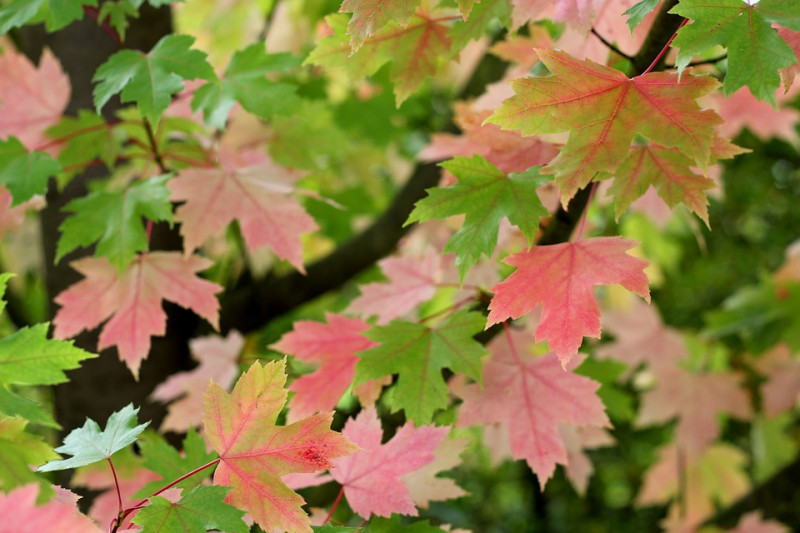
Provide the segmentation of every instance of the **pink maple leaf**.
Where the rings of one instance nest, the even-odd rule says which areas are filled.
[[[239,153],[229,150],[220,150],[218,168],[192,168],[183,170],[168,183],[173,201],[186,201],[176,209],[175,220],[180,223],[186,254],[190,254],[209,237],[217,233],[234,220],[238,220],[246,244],[251,251],[268,245],[277,256],[290,262],[294,267],[303,272],[301,235],[315,230],[319,227],[292,195],[295,183],[303,174],[278,165],[258,149]]]
[[[535,247],[507,257],[503,262],[519,268],[505,280],[491,288],[495,294],[490,303],[487,327],[510,318],[515,319],[531,311],[541,303],[542,309],[541,321],[535,331],[536,341],[547,339],[551,350],[556,353],[564,366],[576,354],[584,336],[600,337],[600,313],[593,295],[593,286],[600,284],[620,284],[649,301],[648,279],[643,271],[648,262],[628,255],[625,251],[635,246],[637,242],[616,237],[599,237],[571,243]]]
[[[155,400],[165,403],[171,402],[168,408],[168,413],[161,426],[162,431],[171,430],[178,432],[184,432],[193,427],[201,426],[204,406],[204,392],[211,379],[226,390],[233,385],[238,374],[237,359],[244,345],[244,339],[240,333],[232,330],[226,338],[215,335],[190,340],[190,352],[199,365],[192,370],[174,374],[157,386],[150,396],[150,400]]]
[[[565,469],[566,476],[580,495],[585,496],[590,478],[594,471],[593,465],[584,450],[614,445],[614,440],[608,432],[603,428],[591,426],[574,426],[561,424],[558,429],[567,453],[567,462]]]
[[[643,363],[647,363],[650,367],[656,369],[674,365],[676,361],[687,358],[688,354],[683,338],[679,331],[664,325],[658,312],[653,306],[647,305],[637,298],[631,298],[629,308],[622,310],[613,310],[603,311],[602,322],[604,327],[616,336],[616,341],[598,347],[595,354],[601,358],[611,358],[622,362],[634,368]]]
[[[800,90],[800,84],[785,92],[781,89],[776,90],[775,97],[779,105],[777,109],[768,103],[753,96],[749,89],[744,87],[730,95],[714,94],[711,98],[712,105],[716,108],[724,121],[717,129],[719,135],[725,138],[732,138],[741,131],[746,128],[763,140],[778,137],[793,142],[797,141],[798,137],[795,127],[800,117],[800,112],[786,104],[795,99]]]
[[[778,35],[785,40],[790,47],[794,50],[796,56],[800,57],[800,32],[796,32],[783,27],[778,27],[777,30]],[[781,69],[780,70],[785,92],[788,92],[794,81],[797,74],[800,73],[800,64],[796,63],[794,65]]]
[[[743,515],[736,527],[727,533],[789,533],[789,528],[779,522],[772,520],[765,520],[760,509]]]
[[[334,467],[330,471],[331,476],[343,486],[348,503],[355,512],[366,519],[373,515],[389,517],[393,513],[417,516],[418,512],[413,502],[408,488],[401,477],[434,461],[435,457],[434,451],[450,431],[448,427],[422,426],[416,429],[410,422],[400,428],[392,439],[385,444],[381,444],[383,432],[375,408],[367,408],[354,419],[349,419],[341,433],[362,449],[350,456],[333,460]]]
[[[38,210],[44,207],[45,203],[44,199],[41,195],[36,195],[29,200],[12,207],[12,197],[5,185],[0,185],[0,240],[7,232],[17,230],[24,221],[26,213],[30,210]]]
[[[100,533],[100,529],[85,515],[80,514],[75,503],[68,503],[58,498],[54,498],[45,504],[37,506],[35,502],[40,488],[35,484],[29,484],[15,489],[7,494],[0,493],[0,533],[39,533],[56,529],[59,533]]]
[[[356,353],[378,345],[374,342],[369,340],[362,333],[370,328],[369,324],[360,319],[327,313],[326,318],[327,324],[311,321],[301,321],[295,322],[293,331],[286,334],[276,343],[270,347],[275,350],[293,355],[303,361],[319,363],[319,367],[313,372],[296,379],[289,388],[296,394],[290,404],[289,420],[296,420],[317,412],[333,409],[352,381],[355,373],[355,366],[359,359]]]
[[[758,371],[768,379],[762,386],[763,410],[769,417],[790,410],[796,406],[800,392],[800,358],[793,357],[787,345],[780,344],[761,356],[755,365]]]
[[[567,451],[558,425],[607,427],[609,423],[602,402],[596,394],[600,384],[590,379],[562,369],[557,358],[550,354],[535,358],[528,355],[521,349],[531,343],[526,331],[514,331],[492,341],[489,347],[492,357],[484,364],[482,385],[469,384],[454,392],[464,400],[459,410],[458,426],[507,422],[512,456],[517,459],[525,459],[539,478],[542,486],[553,474],[556,464],[568,465]]]
[[[198,277],[194,274],[211,266],[211,261],[197,256],[185,257],[176,252],[153,252],[141,254],[133,260],[121,274],[104,258],[84,258],[70,263],[73,268],[84,275],[85,279],[73,285],[58,295],[54,301],[61,306],[54,319],[55,328],[54,336],[63,339],[72,337],[84,329],[92,329],[110,317],[99,335],[98,350],[116,345],[121,360],[127,364],[134,376],[138,376],[139,366],[150,350],[150,336],[165,335],[167,315],[162,308],[161,301],[167,300],[192,310],[217,328],[219,304],[215,296],[223,287]]]
[[[58,61],[48,49],[44,50],[38,68],[33,65],[27,57],[6,45],[0,62],[0,137],[15,136],[29,149],[35,149],[49,140],[44,134],[46,129],[58,122],[70,99],[70,84]]]
[[[451,479],[437,477],[438,473],[449,470],[461,464],[460,455],[469,443],[469,438],[444,438],[434,451],[435,459],[426,465],[403,476],[402,481],[409,491],[412,500],[417,507],[427,509],[431,501],[443,501],[461,497],[468,494]]]
[[[693,457],[698,457],[719,434],[719,430],[716,418],[719,413],[727,413],[742,419],[747,419],[751,414],[749,398],[739,383],[739,378],[732,373],[696,374],[675,367],[658,372],[658,385],[643,395],[641,408],[637,420],[639,426],[666,422],[675,417],[679,418],[674,441]]]
[[[441,277],[441,259],[438,253],[429,249],[424,255],[415,257],[390,257],[382,260],[378,263],[384,275],[389,278],[388,282],[369,283],[360,287],[361,295],[351,302],[346,312],[361,314],[363,317],[378,316],[378,324],[384,325],[410,311],[422,303],[432,298]]]

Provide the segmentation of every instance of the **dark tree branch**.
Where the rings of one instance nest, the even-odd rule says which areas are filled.
[[[625,53],[612,43],[605,39],[595,28],[591,28],[591,33],[597,37],[605,46],[614,52],[622,57],[631,61],[633,60],[633,57]]]

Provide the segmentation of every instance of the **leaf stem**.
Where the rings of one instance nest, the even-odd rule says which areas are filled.
[[[146,118],[143,122],[151,150],[155,161],[162,173],[165,174],[169,172],[168,168],[165,164],[161,154],[160,154],[152,126]]]
[[[327,524],[331,519],[335,510],[340,502],[342,497],[344,493],[344,486],[342,486],[328,514],[322,524],[323,525]]]
[[[84,4],[83,9],[86,14],[101,26],[104,31],[113,39],[120,48],[125,48],[124,44],[118,33],[105,22],[100,22],[99,17],[99,11],[95,8],[85,5]]]
[[[683,21],[669,39],[656,57],[648,67],[642,74],[643,75],[649,73],[658,63],[667,51],[673,41],[677,35],[678,31],[689,22],[689,19],[684,19]]]
[[[106,459],[110,466],[113,476],[118,499],[118,513],[123,513],[123,508],[120,488],[116,471],[112,461],[110,457],[107,457]]]
[[[220,458],[217,458],[183,475],[178,478],[137,503],[133,506],[122,511],[121,510],[120,519],[117,525],[121,525],[125,518],[134,511],[143,507],[149,500],[188,478],[220,462]]]
[[[64,143],[74,138],[97,131],[113,127],[125,123],[130,123],[130,121],[115,120],[91,126],[74,131],[61,137],[55,138],[35,148],[34,151],[43,151],[54,146]]]
[[[466,304],[473,301],[477,301],[477,296],[469,296],[443,309],[441,309],[431,314],[420,319],[420,323],[423,323],[434,318],[443,314],[449,313],[453,313],[462,307]]]
[[[633,56],[625,53],[620,49],[612,43],[605,39],[595,28],[591,28],[591,33],[596,37],[608,48],[612,51],[624,58],[630,61],[633,61]]]

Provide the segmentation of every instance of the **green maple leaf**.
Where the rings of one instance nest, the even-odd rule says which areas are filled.
[[[483,329],[486,321],[484,316],[478,313],[460,310],[435,327],[396,320],[385,326],[373,328],[366,333],[367,338],[382,344],[360,353],[360,359],[356,367],[355,385],[377,378],[395,373],[399,375],[392,402],[395,410],[404,409],[407,417],[419,425],[432,422],[433,411],[448,406],[448,389],[440,370],[447,368],[477,380],[481,378],[482,358],[486,353],[485,348],[471,337]]]
[[[250,529],[241,518],[246,514],[237,508],[223,502],[225,495],[232,489],[228,487],[216,486],[197,486],[175,503],[159,496],[150,498],[150,504],[139,511],[131,521],[135,524],[142,526],[143,530],[152,533],[187,533],[204,532],[212,529],[234,533],[248,533]]]
[[[20,417],[25,419],[32,424],[37,424],[58,429],[62,428],[43,407],[33,401],[18,395],[0,384],[0,412],[7,415]]]
[[[121,410],[114,413],[108,419],[105,430],[101,431],[99,425],[94,421],[88,418],[83,427],[72,430],[64,439],[64,444],[54,451],[74,456],[67,459],[51,461],[36,469],[43,472],[61,470],[83,466],[111,457],[114,453],[133,443],[141,432],[146,428],[149,422],[140,425],[136,425],[138,409],[129,404]]]
[[[195,93],[192,102],[193,111],[202,110],[207,123],[218,129],[223,129],[229,113],[237,100],[244,109],[265,120],[276,114],[290,114],[299,100],[296,94],[296,86],[292,84],[272,81],[266,78],[267,73],[284,72],[299,65],[300,61],[289,54],[267,54],[263,43],[256,43],[235,53],[226,70],[222,80],[213,80],[199,88]]]
[[[30,482],[37,482],[47,489],[47,495],[52,494],[51,485],[31,470],[29,465],[37,465],[57,457],[52,448],[39,437],[25,432],[27,421],[16,417],[0,417],[0,471],[0,487],[5,493],[14,487],[24,485]]]
[[[97,6],[97,0],[14,0],[0,9],[0,34],[7,33],[10,29],[19,27],[27,23],[45,22],[47,31],[53,32],[66,26],[71,23],[84,17],[84,6]]]
[[[728,68],[724,82],[725,93],[730,94],[747,85],[755,96],[776,106],[775,91],[780,85],[778,69],[790,66],[798,62],[794,52],[772,27],[771,23],[777,23],[796,31],[800,31],[800,3],[795,0],[762,0],[752,6],[740,0],[682,0],[669,12],[691,19],[692,23],[682,28],[671,45],[679,49],[676,63],[680,71],[686,67],[694,56],[714,45],[721,45],[727,48]]]
[[[81,109],[77,117],[63,116],[58,123],[48,129],[46,133],[50,137],[56,139],[68,139],[67,143],[62,147],[58,155],[58,160],[63,167],[74,166],[82,168],[82,164],[98,159],[104,162],[109,168],[113,167],[115,160],[121,149],[121,140],[119,135],[115,135],[113,129],[107,126],[104,118],[90,111]],[[73,174],[83,170],[74,170]]]
[[[77,20],[81,20],[84,16],[83,6],[97,6],[97,0],[48,0],[47,4],[48,8],[45,18],[47,31],[52,32],[64,27]]]
[[[449,34],[452,40],[452,49],[454,53],[460,52],[467,44],[470,40],[477,40],[484,36],[496,18],[500,19],[505,27],[511,27],[510,11],[510,7],[509,3],[503,0],[484,0],[470,8],[469,18],[462,21],[457,21],[450,31]]]
[[[640,24],[644,17],[655,9],[661,0],[640,0],[640,1],[626,10],[622,15],[630,15],[626,22],[631,32],[632,33],[636,27]]]
[[[94,91],[94,102],[98,113],[113,95],[120,93],[122,103],[136,102],[143,116],[152,124],[156,124],[171,100],[171,96],[184,89],[184,80],[201,78],[208,80],[216,80],[216,76],[204,53],[190,48],[194,41],[193,37],[186,35],[168,35],[161,39],[148,54],[132,50],[121,50],[110,57],[96,72],[93,81],[99,82]]]
[[[59,228],[62,234],[58,243],[55,260],[59,261],[64,255],[81,246],[88,246],[98,240],[95,255],[107,257],[112,264],[121,272],[126,268],[137,252],[146,251],[148,247],[148,239],[141,217],[156,221],[165,221],[172,222],[172,207],[169,199],[170,191],[165,185],[171,175],[164,175],[135,182],[126,189],[117,191],[98,190],[68,203],[63,210],[76,213],[64,221]]]
[[[539,167],[534,167],[523,173],[504,174],[480,155],[469,157],[457,157],[440,165],[457,177],[459,181],[451,187],[427,189],[428,196],[417,203],[406,224],[434,219],[440,219],[459,214],[466,214],[463,226],[449,239],[444,252],[456,252],[456,263],[462,280],[466,273],[479,259],[481,255],[491,256],[496,246],[499,225],[503,217],[518,226],[528,240],[532,241],[538,228],[539,219],[549,214],[542,204],[536,192],[537,188],[550,179],[540,176]]]
[[[20,27],[29,21],[37,14],[44,3],[44,0],[14,0],[0,8],[0,34],[6,34],[10,29]]]
[[[347,34],[351,36],[351,44],[353,51],[357,50],[367,38],[391,22],[405,26],[420,4],[420,0],[343,0],[339,12],[353,12],[347,27]]]
[[[136,497],[144,498],[158,490],[166,484],[195,469],[210,462],[216,458],[216,454],[207,452],[205,441],[194,429],[190,429],[183,441],[182,454],[160,437],[151,435],[146,435],[139,444],[143,461],[142,466],[162,476],[161,480],[151,481],[136,493]],[[196,475],[190,477],[175,486],[185,490],[191,489],[203,482],[203,475]]]
[[[47,187],[48,179],[58,173],[61,169],[61,165],[47,153],[41,152],[29,152],[21,142],[15,137],[9,137],[6,141],[0,140],[0,183],[5,184],[12,196],[12,207],[28,200],[36,194],[45,194]]]
[[[397,106],[405,100],[427,79],[436,75],[445,62],[453,56],[450,39],[447,34],[449,30],[443,19],[427,16],[414,15],[405,26],[392,22],[366,40],[357,51],[352,52],[350,41],[346,32],[347,16],[332,15],[326,18],[334,34],[321,40],[306,59],[305,63],[341,70],[354,80],[373,75],[385,64],[391,61],[389,76],[394,85]]]
[[[22,328],[13,334],[0,340],[0,384],[39,385],[50,385],[66,382],[67,378],[63,370],[78,368],[80,361],[98,356],[73,346],[73,342],[47,339],[48,323],[44,323]]]

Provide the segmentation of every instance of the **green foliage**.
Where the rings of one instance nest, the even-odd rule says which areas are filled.
[[[456,261],[462,281],[469,269],[477,263],[481,256],[491,257],[496,245],[499,225],[504,217],[517,226],[531,243],[539,226],[540,218],[547,216],[548,212],[540,202],[536,189],[549,179],[541,176],[539,167],[533,167],[522,173],[505,174],[481,156],[476,155],[471,158],[457,157],[440,165],[458,178],[458,183],[448,188],[439,187],[428,190],[428,196],[417,203],[406,224],[461,214],[466,215],[463,225],[449,240],[444,252],[456,252]]]
[[[109,417],[105,429],[101,431],[97,422],[87,419],[83,427],[72,430],[65,438],[63,445],[54,450],[59,453],[73,455],[71,458],[51,461],[39,467],[36,471],[45,472],[74,468],[91,464],[104,459],[108,459],[115,453],[133,443],[141,432],[149,425],[149,421],[136,426],[136,416],[139,409],[129,404],[121,410],[114,413]]]
[[[29,152],[21,142],[16,137],[10,137],[5,140],[0,140],[0,183],[5,184],[13,197],[12,206],[26,201],[37,194],[44,194],[46,190],[48,179],[58,173],[61,169],[61,165],[48,154],[41,152]]]
[[[195,39],[187,35],[170,35],[161,39],[148,54],[131,50],[122,50],[116,53],[98,68],[93,80],[99,82],[94,91],[94,103],[98,113],[112,96],[119,93],[123,103],[136,102],[143,116],[152,125],[157,124],[163,112],[169,104],[172,96],[184,88],[184,80],[198,79],[215,80],[216,76],[204,53],[200,51],[190,49]]]
[[[301,61],[289,54],[267,54],[262,43],[256,43],[234,54],[221,81],[215,78],[196,90],[192,102],[192,110],[202,110],[206,123],[218,129],[223,129],[229,114],[235,103],[239,102],[245,109],[262,119],[267,120],[276,114],[291,114],[298,104],[295,84],[272,81],[265,76],[272,73],[285,72],[299,65]]]
[[[241,519],[246,513],[222,501],[230,488],[218,486],[197,486],[174,503],[160,496],[151,498],[149,505],[137,513],[132,522],[141,526],[143,532],[158,533],[201,533],[212,529],[234,533],[246,533],[251,530]]]
[[[164,175],[134,182],[125,188],[116,190],[100,189],[80,198],[73,200],[63,209],[74,214],[66,219],[59,228],[62,234],[56,252],[56,262],[65,255],[79,247],[86,247],[97,242],[95,255],[105,257],[121,272],[126,268],[137,252],[146,251],[148,247],[148,236],[141,219],[172,222],[172,206],[169,200],[170,190],[165,186],[171,175]]]
[[[485,318],[477,313],[462,310],[453,314],[436,326],[430,327],[420,324],[396,320],[385,326],[376,327],[368,331],[366,336],[382,345],[361,353],[356,369],[355,385],[393,373],[399,375],[392,399],[393,410],[403,409],[407,417],[418,425],[430,423],[435,410],[446,407],[448,395],[447,387],[441,372],[445,367],[476,380],[481,378],[482,358],[487,351],[471,337],[483,329]]]
[[[800,4],[791,0],[766,0],[750,5],[740,0],[682,0],[670,12],[691,19],[692,23],[679,31],[672,45],[678,48],[677,65],[679,69],[685,68],[694,57],[714,45],[726,46],[728,53],[728,67],[724,84],[725,93],[730,94],[746,85],[756,97],[776,105],[775,90],[780,86],[779,68],[791,66],[797,62],[796,56],[786,42],[777,35],[771,24],[777,23],[800,32]]]
[[[641,0],[632,6],[622,14],[628,15],[627,24],[632,32],[641,22],[645,16],[656,8],[660,0]]]

